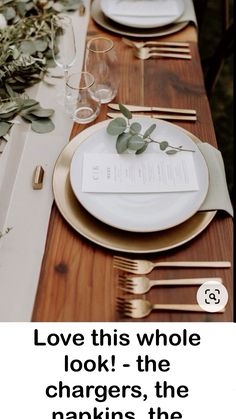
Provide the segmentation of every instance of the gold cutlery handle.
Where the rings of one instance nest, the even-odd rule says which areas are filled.
[[[155,56],[159,57],[168,58],[172,58],[189,59],[189,61],[192,57],[191,55],[187,54],[183,54],[167,53],[159,53],[153,52],[148,55],[151,57],[155,57]]]
[[[173,115],[163,114],[151,114],[150,116],[155,119],[160,119],[182,121],[196,121],[197,119],[196,115],[177,115],[171,114]]]
[[[222,283],[222,278],[217,277],[213,277],[209,278],[194,278],[178,279],[174,279],[154,280],[150,280],[150,283],[151,287],[154,286],[159,285],[157,286],[168,285],[168,286],[175,285],[179,286],[188,285],[199,285],[203,284],[208,281],[212,281],[220,283]]]
[[[185,48],[183,47],[179,48],[177,47],[173,49],[173,47],[163,46],[156,46],[148,48],[149,53],[150,52],[163,52],[180,53],[190,53],[190,49],[185,47]]]
[[[181,115],[175,114],[177,115],[171,114],[153,114],[149,115],[141,113],[135,113],[134,117],[149,117],[156,119],[160,119],[180,121],[195,121],[197,120],[197,116],[195,115]],[[123,115],[122,113],[118,112],[108,112],[107,115],[109,118],[113,118],[122,117]]]
[[[192,109],[173,108],[164,108],[154,107],[150,107],[150,111],[153,112],[162,112],[183,114],[196,115],[196,110]]]
[[[201,308],[198,304],[153,304],[153,307],[151,308],[158,310],[172,310],[181,311],[200,312],[207,312]],[[226,310],[222,309],[218,311],[215,313],[223,312]]]
[[[185,42],[176,42],[160,41],[147,41],[146,40],[145,45],[151,45],[164,46],[181,47],[189,47],[189,43]]]
[[[154,267],[202,267],[228,268],[231,267],[231,263],[228,261],[176,261],[174,262],[161,262],[153,263]]]
[[[175,47],[176,46],[189,47],[189,43],[187,42],[181,42],[163,41],[158,41],[148,40],[150,41],[141,42],[142,45],[150,45],[167,46],[171,46]],[[122,41],[125,43],[131,46],[136,46],[140,43],[139,42],[135,42],[131,41],[128,39],[124,37],[123,36]]]

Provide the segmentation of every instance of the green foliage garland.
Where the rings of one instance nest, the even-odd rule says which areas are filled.
[[[33,130],[42,133],[49,132],[54,129],[54,125],[50,118],[54,112],[52,109],[43,109],[39,103],[27,97],[25,90],[29,87],[42,80],[48,68],[53,65],[51,46],[51,18],[57,13],[77,10],[82,1],[78,0],[20,0],[16,1],[8,0],[2,0],[0,3],[0,43],[1,47],[0,52],[0,140],[4,139],[13,124],[12,120],[16,115],[20,115],[24,120],[30,123]]]

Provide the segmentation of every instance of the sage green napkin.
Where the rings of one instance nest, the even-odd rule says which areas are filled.
[[[199,149],[202,153],[206,161],[208,167],[209,173],[209,187],[207,195],[202,205],[199,210],[201,211],[220,210],[226,211],[230,215],[233,217],[233,209],[229,194],[226,180],[224,164],[222,156],[219,150],[207,143],[203,142],[198,142],[197,144]]]
[[[187,21],[193,23],[194,23],[195,26],[198,27],[197,20],[193,3],[193,0],[184,0],[185,6],[183,14],[174,22],[176,23],[183,22]]]

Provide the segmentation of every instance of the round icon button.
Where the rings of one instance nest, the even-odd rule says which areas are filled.
[[[211,280],[206,282],[200,286],[197,292],[197,301],[199,305],[204,311],[211,312],[216,312],[220,311],[224,309],[228,301],[228,293],[226,288],[221,282],[217,282],[217,280]]]

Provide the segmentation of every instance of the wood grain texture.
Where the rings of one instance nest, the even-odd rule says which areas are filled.
[[[113,269],[112,264],[113,252],[95,245],[82,237],[68,225],[54,205],[52,210],[46,246],[32,320],[42,322],[62,322],[135,321],[120,317],[116,311],[115,303],[117,295],[123,295],[117,287],[118,271]],[[192,60],[151,59],[144,62],[134,57],[131,48],[123,44],[120,37],[108,34],[91,21],[88,30],[88,37],[101,34],[108,36],[115,41],[120,63],[121,82],[116,101],[140,105],[190,108],[197,110],[198,119],[196,123],[185,122],[177,124],[190,131],[204,141],[217,145],[208,101],[205,93],[204,84],[198,49],[196,31],[193,27],[189,27],[167,38],[174,40],[191,41]],[[232,219],[218,212],[212,223],[197,238],[178,248],[148,256],[150,260],[232,260]],[[229,293],[229,301],[224,314],[201,313],[155,312],[141,321],[153,322],[157,321],[164,322],[218,322],[232,321],[233,301],[232,269],[209,269],[158,268],[147,276],[153,279],[175,278],[222,277]],[[196,295],[197,287],[158,287],[151,290],[144,297],[155,303],[196,303]],[[107,106],[103,104],[101,113],[96,122],[106,119]],[[85,128],[75,123],[71,138]],[[146,254],[138,257],[148,258]],[[133,259],[134,255],[126,254]]]

